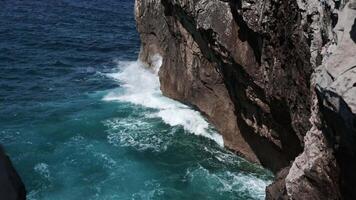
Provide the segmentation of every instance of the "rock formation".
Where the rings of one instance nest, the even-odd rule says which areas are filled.
[[[0,199],[9,200],[25,200],[26,198],[26,192],[25,187],[19,176],[13,166],[9,158],[5,153],[2,147],[0,145]]]
[[[145,0],[136,0],[135,10],[138,30],[142,41],[140,59],[149,65],[153,62],[154,55],[159,54],[164,58],[159,73],[162,91],[164,95],[193,106],[200,110],[224,137],[225,146],[250,161],[258,163],[270,169],[277,174],[277,179],[267,190],[267,199],[356,199],[355,169],[356,137],[356,1],[337,0]]]

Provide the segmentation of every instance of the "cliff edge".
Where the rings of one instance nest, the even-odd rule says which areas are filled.
[[[267,188],[267,199],[356,199],[355,169],[356,133],[356,2],[344,0],[240,0],[136,0],[135,7],[136,20],[142,43],[140,59],[148,65],[152,64],[154,56],[158,54],[164,58],[159,73],[162,93],[169,97],[194,106],[201,111],[223,136],[226,147],[252,162],[258,163],[272,170],[277,176],[276,181]]]

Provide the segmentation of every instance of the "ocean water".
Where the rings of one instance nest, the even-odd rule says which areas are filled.
[[[147,70],[137,59],[140,46],[139,36],[136,31],[133,12],[134,0],[0,0],[0,142],[6,149],[26,186],[29,200],[58,200],[97,199],[142,200],[209,199],[213,200],[246,199],[264,199],[264,189],[272,180],[272,174],[258,166],[249,163],[224,149],[222,138],[197,111],[161,95],[157,74],[161,59],[157,54],[156,70]]]

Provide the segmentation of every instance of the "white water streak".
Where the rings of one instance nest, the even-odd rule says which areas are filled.
[[[200,113],[183,104],[163,96],[160,90],[160,82],[157,74],[162,63],[162,58],[156,54],[152,59],[154,65],[153,70],[147,69],[140,61],[132,62],[125,62],[119,61],[118,64],[121,72],[109,74],[109,76],[119,82],[124,89],[124,92],[111,92],[103,98],[107,101],[119,101],[128,102],[150,108],[157,109],[157,111],[152,117],[159,117],[167,124],[174,126],[182,126],[186,131],[209,138],[217,142],[220,146],[224,145],[222,136],[217,133],[210,128],[208,122],[204,119]]]

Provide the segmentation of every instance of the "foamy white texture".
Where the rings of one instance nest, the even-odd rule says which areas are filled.
[[[48,179],[49,177],[50,179],[50,173],[49,169],[48,164],[44,163],[39,163],[35,165],[34,170],[38,173],[44,177]]]
[[[213,173],[203,167],[199,165],[199,167],[192,170],[188,169],[186,173],[186,177],[188,177],[190,182],[195,182],[196,178],[198,182],[199,179],[216,180],[214,181],[221,184],[211,186],[215,189],[221,192],[231,191],[244,193],[248,193],[253,199],[257,199],[261,200],[265,199],[265,188],[272,182],[260,179],[251,175],[247,175],[242,173],[222,172],[217,172]]]
[[[160,82],[157,74],[162,63],[162,58],[157,55],[152,58],[154,69],[149,71],[140,61],[132,62],[125,62],[119,61],[118,64],[121,72],[109,74],[110,77],[120,82],[125,91],[118,93],[112,92],[105,96],[103,100],[110,101],[119,101],[128,102],[159,110],[152,116],[159,117],[166,123],[172,126],[177,126],[181,125],[184,129],[194,134],[204,136],[213,140],[222,147],[224,145],[222,136],[209,128],[209,125],[200,113],[183,104],[163,96],[160,90]]]

